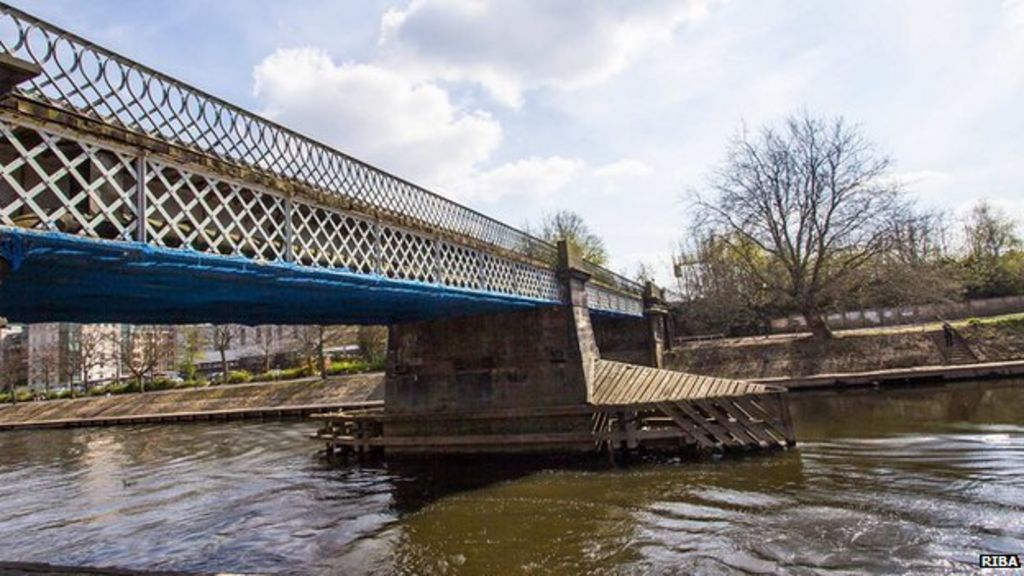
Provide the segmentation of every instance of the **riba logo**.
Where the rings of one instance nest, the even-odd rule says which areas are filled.
[[[1019,556],[1015,554],[980,554],[979,559],[979,567],[984,568],[1021,568],[1022,564]]]

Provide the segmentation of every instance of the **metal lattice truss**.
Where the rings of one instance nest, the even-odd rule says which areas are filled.
[[[588,308],[602,311],[635,316],[642,316],[644,311],[643,301],[635,296],[602,286],[593,282],[588,282],[586,288]]]
[[[296,199],[255,185],[234,182],[149,154],[120,150],[26,123],[5,119],[0,120],[0,225],[61,232],[108,240],[143,240],[155,246],[242,257],[265,262],[293,262],[297,264],[510,295],[555,302],[560,298],[554,271],[457,244],[365,216]]]
[[[556,283],[551,270],[537,268],[536,262],[555,262],[554,246],[262,118],[4,4],[0,3],[0,50],[39,65],[43,73],[16,88],[19,96],[53,106],[300,185],[359,208],[355,211],[342,211],[259,187],[196,171],[136,150],[118,150],[8,120],[3,124],[3,183],[0,187],[0,223],[61,231],[104,239],[143,240],[155,245],[243,256],[265,261],[292,261],[303,264],[557,301]],[[589,265],[593,279],[611,289],[592,289],[592,308],[632,314],[639,302],[640,286],[605,269]],[[471,247],[482,243],[498,248],[494,252]],[[464,246],[451,238],[472,240]]]

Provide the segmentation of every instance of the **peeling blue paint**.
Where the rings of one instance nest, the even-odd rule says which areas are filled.
[[[167,324],[214,322],[249,324],[390,324],[464,315],[486,314],[524,308],[557,305],[553,302],[512,295],[354,273],[347,270],[314,268],[288,263],[261,263],[241,257],[213,255],[194,251],[156,247],[140,243],[98,240],[52,232],[40,232],[0,227],[0,253],[12,263],[12,272],[0,287],[0,315],[13,322],[41,322],[56,321]]]
[[[459,315],[488,313],[527,307],[546,306],[556,303],[510,295],[353,273],[348,271],[313,268],[287,263],[260,263],[240,257],[212,255],[192,251],[161,248],[138,243],[106,241],[54,233],[0,227],[0,254],[12,263],[12,272],[0,288],[0,314],[15,322],[61,321],[158,323],[231,322],[247,324],[279,323],[284,324],[317,323],[385,324]]]

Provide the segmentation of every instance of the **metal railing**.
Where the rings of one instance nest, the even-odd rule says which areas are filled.
[[[426,230],[441,230],[523,255],[526,259],[555,262],[557,252],[553,245],[351,157],[314,140],[122,56],[10,6],[0,3],[0,50],[39,65],[43,73],[18,88],[20,95],[228,161],[301,183],[325,193],[356,201],[381,213],[422,222]],[[596,281],[628,294],[640,294],[641,286],[597,265],[586,265]]]

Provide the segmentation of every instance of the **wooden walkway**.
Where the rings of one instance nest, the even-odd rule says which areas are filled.
[[[108,396],[88,397],[71,400],[36,401],[0,406],[0,430],[47,428],[60,428],[263,418],[298,417],[318,413],[383,405],[383,374],[375,373],[272,383],[257,383]]]
[[[777,386],[702,376],[598,359],[593,377],[592,401],[586,405],[483,411],[455,414],[391,414],[382,409],[350,410],[314,416],[324,423],[313,438],[325,442],[328,456],[377,456],[391,450],[437,453],[541,451],[546,446],[605,454],[613,461],[636,452],[708,453],[776,449],[795,445],[795,436],[783,396],[786,389]],[[516,420],[579,422],[580,418],[590,418],[590,430],[534,433],[479,433],[459,435],[419,436],[385,435],[388,422],[460,421],[489,422],[500,430],[500,423]],[[485,423],[476,429],[490,429]]]
[[[781,387],[736,380],[698,375],[599,359],[596,369],[593,395],[595,447],[609,453],[634,451],[642,447],[677,448],[707,452],[779,448],[794,445],[795,437]]]
[[[591,403],[600,406],[614,406],[702,398],[766,393],[770,389],[763,385],[745,381],[706,376],[606,360],[601,359],[597,363]]]

